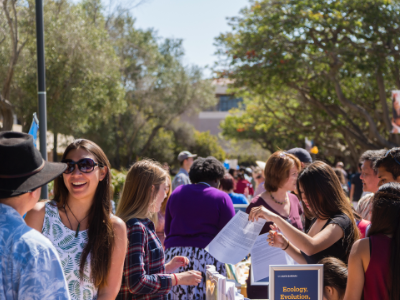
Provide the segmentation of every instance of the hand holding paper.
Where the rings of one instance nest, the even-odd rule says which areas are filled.
[[[249,220],[252,221],[257,221],[260,219],[265,219],[263,220],[274,222],[274,221],[277,216],[277,215],[266,208],[264,206],[260,205],[260,206],[252,208],[250,213],[249,216]]]
[[[249,254],[254,244],[266,221],[262,219],[255,222],[249,221],[249,217],[246,213],[239,211],[218,234],[205,249],[220,262],[235,264],[239,262],[248,254]]]
[[[279,229],[275,224],[270,226],[271,230],[268,235],[267,241],[268,241],[269,246],[277,248],[284,249],[288,244],[288,242],[283,235],[279,232]]]

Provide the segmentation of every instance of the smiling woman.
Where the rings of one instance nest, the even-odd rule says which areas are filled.
[[[45,203],[39,203],[26,216],[26,223],[46,236],[55,246],[61,259],[64,273],[67,280],[71,299],[116,299],[121,283],[123,264],[127,244],[126,227],[122,220],[111,214],[110,189],[110,166],[106,156],[99,146],[89,140],[79,139],[70,144],[66,149],[61,160],[67,164],[67,168],[61,177],[55,178],[55,196],[53,201]]]

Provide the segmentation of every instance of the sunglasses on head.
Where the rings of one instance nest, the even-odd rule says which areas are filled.
[[[286,155],[289,153],[282,151],[279,155],[281,158],[286,157]]]
[[[390,154],[390,156],[394,159],[396,163],[400,165],[400,163],[393,154],[392,151],[393,149],[389,150],[388,150],[385,155],[384,157],[385,157],[389,156],[387,155]]]
[[[89,173],[93,171],[96,166],[103,167],[103,164],[99,163],[96,163],[93,159],[87,158],[83,158],[85,159],[80,159],[78,162],[68,159],[63,160],[62,162],[67,164],[67,169],[63,173],[68,174],[72,173],[75,169],[75,165],[77,165],[79,170],[84,173]]]

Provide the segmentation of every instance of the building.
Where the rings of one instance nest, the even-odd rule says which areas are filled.
[[[216,79],[212,82],[215,87],[215,95],[217,99],[218,97],[218,102],[215,106],[196,114],[184,115],[181,118],[181,120],[190,124],[194,126],[195,129],[201,132],[209,131],[213,135],[217,135],[221,132],[220,123],[229,115],[229,111],[233,108],[239,108],[243,102],[243,98],[237,98],[233,95],[227,92],[228,86],[232,81],[228,79],[223,78],[221,79]]]

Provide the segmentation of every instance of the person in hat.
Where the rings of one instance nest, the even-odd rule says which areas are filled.
[[[44,203],[39,203],[26,215],[26,223],[40,232],[53,243],[61,259],[69,290],[71,300],[92,299],[102,300],[116,298],[120,289],[124,262],[127,246],[127,232],[125,222],[111,213],[110,189],[111,185],[110,163],[102,149],[92,141],[84,139],[76,139],[65,150],[62,159],[68,166],[63,174],[55,179],[54,186],[54,200]]]
[[[178,159],[180,163],[180,169],[176,176],[175,177],[172,182],[172,189],[175,190],[178,186],[182,185],[186,185],[191,183],[189,178],[189,174],[188,173],[193,163],[193,158],[197,156],[196,154],[193,154],[188,151],[183,151],[178,154]]]
[[[309,152],[306,150],[302,148],[293,148],[287,151],[286,152],[293,155],[298,158],[301,164],[301,170],[302,170],[310,164],[312,163],[312,158]]]
[[[32,136],[24,133],[12,132],[1,132],[0,137],[0,256],[0,299],[10,300],[17,299],[69,299],[68,287],[63,272],[59,257],[56,250],[49,240],[33,229],[27,226],[22,217],[25,213],[34,207],[40,196],[41,187],[60,175],[67,168],[65,163],[51,163],[44,161],[40,153],[34,146]]]

